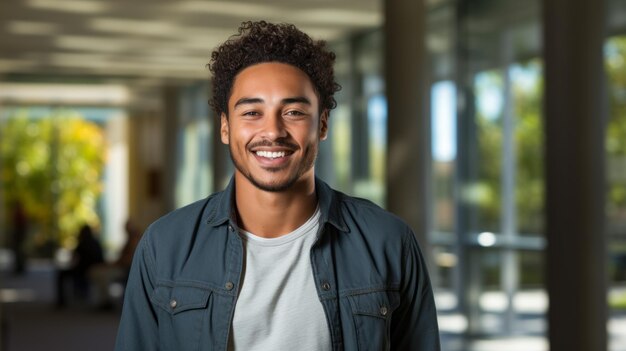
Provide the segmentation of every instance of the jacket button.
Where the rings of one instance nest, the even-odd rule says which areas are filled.
[[[329,291],[331,287],[329,283],[327,282],[323,282],[322,285],[322,289],[326,291]]]
[[[382,316],[386,316],[388,312],[388,310],[386,306],[382,306],[379,311]]]
[[[225,288],[228,290],[232,290],[234,286],[235,285],[231,282],[227,282],[225,285]]]
[[[177,304],[177,301],[174,299],[170,301],[170,306],[172,309],[176,308]]]
[[[234,230],[233,226],[231,225],[228,226],[229,231],[233,232]]]

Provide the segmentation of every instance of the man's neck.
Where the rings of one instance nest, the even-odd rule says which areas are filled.
[[[287,190],[279,192],[270,192],[259,189],[241,174],[236,171],[235,178],[235,194],[239,225],[242,229],[260,237],[273,238],[288,234],[304,224],[313,214],[317,206],[317,199],[315,191],[315,176],[303,177]]]

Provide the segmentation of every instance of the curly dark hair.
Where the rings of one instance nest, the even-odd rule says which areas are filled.
[[[311,81],[320,101],[320,112],[324,110],[330,110],[336,107],[336,101],[332,95],[341,88],[334,80],[333,66],[335,59],[335,54],[327,49],[325,41],[315,41],[291,24],[275,24],[262,21],[256,22],[248,21],[242,23],[238,30],[238,34],[234,35],[212,52],[211,59],[208,65],[209,69],[213,75],[213,94],[210,104],[218,117],[223,113],[228,116],[228,102],[236,75],[245,68],[255,64],[266,62],[278,62],[293,65],[307,74]]]

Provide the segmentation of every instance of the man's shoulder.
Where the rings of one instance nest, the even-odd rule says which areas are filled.
[[[337,190],[333,190],[337,202],[341,208],[342,216],[350,230],[354,227],[361,228],[367,228],[372,229],[371,232],[378,232],[384,230],[387,236],[395,234],[402,236],[413,232],[406,222],[395,214],[388,211],[370,200],[358,197],[348,195]]]
[[[153,222],[149,227],[147,232],[153,236],[161,236],[174,231],[180,235],[186,233],[191,233],[196,226],[203,220],[206,219],[209,214],[216,206],[216,201],[223,192],[217,192],[207,197],[174,210],[164,215]]]

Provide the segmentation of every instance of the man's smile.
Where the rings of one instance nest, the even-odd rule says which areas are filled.
[[[286,153],[285,151],[271,152],[273,151],[257,151],[256,154],[258,156],[272,159],[285,157]]]
[[[290,143],[281,142],[279,143],[259,142],[254,144],[249,147],[250,152],[251,152],[261,161],[284,161],[290,156],[298,149],[297,145],[294,145]]]
[[[273,169],[275,171],[284,166],[289,162],[290,156],[294,154],[295,150],[280,148],[264,148],[262,149],[256,149],[251,151],[255,158],[263,168]]]

